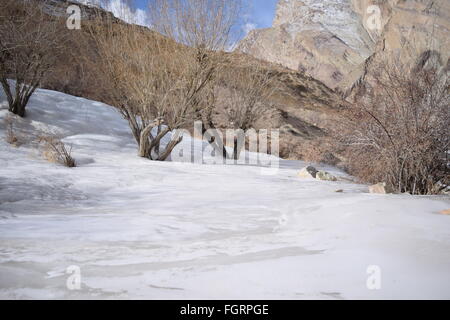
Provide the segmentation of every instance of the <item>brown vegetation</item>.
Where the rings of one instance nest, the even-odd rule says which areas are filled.
[[[245,145],[245,131],[256,128],[257,122],[264,117],[270,117],[276,110],[270,100],[276,89],[277,85],[274,72],[263,67],[259,64],[241,59],[237,58],[233,60],[234,66],[228,66],[220,75],[216,85],[216,94],[218,98],[218,108],[217,112],[223,116],[225,124],[225,128],[231,129],[235,129],[234,139],[232,144],[233,148],[233,154],[226,157],[238,160],[242,149]]]
[[[43,10],[44,3],[30,5],[22,1],[12,0],[2,0],[0,18],[0,82],[6,95],[9,106],[9,111],[22,117],[25,116],[25,109],[31,96],[44,79],[53,65],[54,60],[64,46],[64,33],[58,26],[59,19],[47,15]],[[15,83],[12,87],[8,79],[14,79]]]
[[[185,56],[180,48],[173,56],[182,55],[177,61],[192,61],[193,52],[203,51],[211,62],[206,62],[209,66],[214,65],[214,79],[203,89],[198,101],[200,113],[195,116],[191,112],[181,127],[192,128],[191,119],[201,116],[201,120],[204,124],[204,133],[211,128],[229,128],[229,121],[218,99],[218,88],[211,83],[221,83],[217,75],[239,75],[241,71],[250,66],[257,72],[261,72],[263,78],[267,75],[273,76],[272,82],[277,89],[267,98],[265,103],[270,110],[257,120],[255,125],[256,129],[281,128],[281,145],[296,145],[289,157],[297,159],[304,155],[304,144],[321,145],[321,140],[326,134],[326,129],[339,115],[339,96],[319,82],[300,73],[269,63],[264,62],[242,54],[210,51],[211,47],[223,47],[231,42],[227,35],[206,46],[196,45],[195,41],[178,38],[179,43],[189,44],[194,50]],[[148,47],[155,52],[157,45],[160,41],[155,32],[146,28],[126,24],[101,10],[81,6],[83,15],[81,30],[73,30],[67,31],[64,24],[61,31],[66,31],[67,40],[61,55],[54,56],[52,70],[41,81],[41,87],[55,90],[99,101],[115,106],[120,106],[117,102],[127,96],[120,90],[116,90],[117,86],[109,81],[110,75],[102,70],[104,61],[100,54],[101,50],[92,35],[92,26],[98,23],[100,15],[104,21],[110,21],[113,28],[122,26],[136,31],[136,39],[132,40],[136,46]],[[180,20],[171,27],[161,22],[156,30],[174,36],[172,27],[182,23],[188,27],[184,21]],[[144,54],[141,50],[131,53],[131,60],[136,60],[139,55]],[[107,31],[107,23],[100,28],[94,27],[98,32]],[[233,89],[245,91],[247,83],[241,89],[241,85],[234,85]],[[162,119],[156,116],[148,117],[156,124]],[[150,68],[151,64],[147,67],[142,65],[137,68],[141,72]],[[137,133],[144,128],[139,117]],[[211,137],[210,141],[217,150],[221,149]],[[226,12],[234,12],[237,7],[229,7]],[[172,63],[173,66],[184,68],[181,64]],[[163,127],[170,121],[164,119]],[[33,0],[38,3],[46,0]],[[221,19],[227,22],[231,19]],[[63,4],[60,11],[65,9]],[[223,12],[215,10],[217,14]],[[202,39],[209,39],[204,35]]]
[[[215,57],[215,50],[223,50],[227,44],[230,31],[237,11],[231,10],[233,1],[216,1],[196,0],[188,1],[155,1],[151,3],[152,25],[157,32],[148,32],[145,28],[135,25],[118,24],[112,19],[100,19],[91,25],[90,33],[98,49],[98,57],[92,66],[106,75],[104,92],[128,122],[139,147],[139,156],[164,162],[182,138],[175,133],[170,142],[162,149],[161,140],[176,130],[191,124],[196,120],[201,120],[208,125],[212,125],[210,118],[215,104],[212,90],[216,76],[220,71],[222,66],[221,61]]]
[[[378,64],[373,77],[373,85],[362,88],[354,104],[345,112],[346,120],[342,128],[341,140],[346,146],[346,154],[349,171],[364,181],[373,183],[384,182],[390,187],[398,192],[408,192],[412,194],[435,194],[448,187],[450,181],[449,166],[450,118],[449,71],[448,67],[442,68],[438,56],[434,56],[432,52],[425,52],[418,60],[410,64],[403,63],[396,59],[387,57]]]
[[[54,163],[58,163],[70,168],[76,167],[75,159],[71,155],[72,151],[72,147],[68,147],[59,139],[53,136],[47,136],[42,136],[38,138],[39,143],[43,145],[43,149],[42,153],[45,159],[50,162]]]
[[[6,130],[6,135],[5,139],[7,143],[12,145],[18,148],[21,144],[21,140],[16,132],[16,129],[14,125],[15,121],[13,117],[14,116],[9,115],[4,119]]]

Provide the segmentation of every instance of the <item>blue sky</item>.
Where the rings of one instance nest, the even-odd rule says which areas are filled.
[[[272,23],[275,12],[277,0],[249,0],[248,2],[250,6],[250,18],[257,26],[257,28],[262,28],[271,27]]]
[[[265,28],[271,26],[275,11],[277,0],[244,0],[245,7],[248,13],[248,17],[243,17],[243,24],[247,23],[252,24],[257,28]],[[137,0],[137,4],[141,9],[146,7],[147,0]]]

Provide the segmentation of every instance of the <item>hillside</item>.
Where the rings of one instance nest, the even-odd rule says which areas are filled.
[[[271,118],[261,122],[260,126],[266,128],[280,128],[282,133],[281,137],[282,155],[287,158],[298,159],[304,157],[306,147],[302,148],[303,145],[320,145],[322,140],[333,128],[333,123],[339,119],[339,112],[343,102],[340,96],[321,82],[310,77],[301,72],[294,71],[280,65],[257,59],[251,56],[238,53],[224,53],[219,53],[220,58],[228,62],[228,68],[239,68],[242,62],[257,65],[275,75],[277,88],[276,93],[268,103],[273,106],[275,112]],[[55,60],[50,77],[42,83],[42,88],[54,90],[111,104],[105,97],[101,84],[104,80],[102,74],[93,69],[92,65],[98,60],[96,44],[89,39],[88,28],[67,31],[63,25],[62,32],[67,32],[68,42],[67,51],[59,58]],[[109,16],[108,12],[92,7],[82,6],[83,25],[93,23],[93,18],[99,15]],[[54,1],[53,12],[59,14],[66,7],[68,2],[63,0]],[[150,42],[153,35],[152,31],[143,27],[143,38]],[[116,23],[124,23],[118,19]]]
[[[0,125],[0,299],[289,299],[405,299],[430,298],[447,299],[450,295],[450,241],[448,216],[437,213],[450,207],[448,197],[422,197],[406,195],[375,195],[367,193],[367,186],[350,183],[344,173],[332,167],[324,168],[343,179],[337,183],[298,178],[298,171],[307,164],[300,161],[281,161],[277,175],[264,175],[258,166],[232,166],[150,161],[136,156],[136,147],[126,122],[109,105],[48,90],[38,90],[31,100],[27,119],[15,118],[14,129],[22,145],[17,148],[5,142],[6,128]],[[48,133],[57,134],[72,148],[78,167],[68,168],[45,161],[36,143],[37,136]],[[374,267],[381,270],[381,290],[369,290],[366,284]],[[68,290],[66,284],[73,269],[80,268],[81,290]],[[0,97],[0,123],[4,121],[8,113],[2,91]],[[250,157],[268,157],[251,153]],[[192,141],[186,136],[185,145]]]

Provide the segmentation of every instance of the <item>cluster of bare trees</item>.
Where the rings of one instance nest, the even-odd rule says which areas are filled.
[[[450,181],[449,160],[450,124],[449,65],[443,62],[437,52],[427,51],[411,64],[396,58],[386,57],[376,66],[372,85],[361,92],[357,100],[347,113],[347,121],[342,131],[342,141],[348,146],[347,153],[351,172],[369,182],[378,182],[383,181],[399,192],[408,192],[414,194],[434,194],[449,186]]]
[[[227,158],[238,158],[243,145],[237,146],[237,141],[243,140],[239,133],[251,128],[270,108],[267,101],[271,93],[272,75],[264,69],[248,63],[227,58],[226,50],[232,46],[236,26],[243,6],[240,0],[153,0],[148,2],[149,21],[150,29],[131,23],[125,23],[109,15],[100,15],[93,21],[83,21],[83,31],[78,39],[88,46],[95,45],[96,57],[88,56],[81,63],[101,75],[98,80],[99,91],[103,92],[105,101],[114,106],[128,122],[139,149],[139,156],[161,161],[167,160],[173,149],[184,138],[178,134],[178,129],[192,126],[195,120],[203,122],[202,133],[217,152]],[[5,0],[0,3],[0,81],[8,101],[10,111],[23,117],[30,98],[41,83],[49,76],[53,64],[59,55],[70,52],[68,31],[64,27],[64,18],[50,13],[46,1]],[[219,113],[227,124],[226,129],[236,129],[233,154],[228,153],[224,142],[209,133],[213,129],[223,129],[214,118]],[[132,19],[129,6],[122,6],[128,22]]]
[[[183,140],[177,129],[189,127],[196,121],[203,122],[202,133],[217,152],[227,158],[238,159],[245,142],[244,131],[253,128],[262,117],[269,116],[274,109],[268,102],[276,89],[275,76],[261,64],[250,62],[235,55],[224,53],[233,43],[233,33],[241,11],[241,0],[153,0],[148,2],[150,29],[134,24],[128,24],[109,15],[101,15],[94,21],[85,21],[82,26],[88,35],[86,45],[95,45],[96,58],[87,57],[83,64],[99,74],[98,90],[104,93],[104,100],[115,107],[128,122],[132,133],[137,143],[139,156],[160,161],[168,159],[175,146]],[[369,182],[385,182],[398,191],[419,194],[435,193],[449,185],[449,136],[450,121],[449,68],[436,52],[430,50],[423,53],[417,61],[410,59],[379,58],[371,79],[357,97],[355,103],[344,112],[345,124],[338,129],[340,141],[346,146],[346,156],[351,172]],[[45,0],[38,1],[31,4],[24,0],[1,0],[0,5],[0,81],[8,101],[10,112],[24,117],[27,103],[36,89],[49,73],[57,56],[68,51],[66,33],[59,18],[44,11]],[[235,130],[232,154],[228,152],[223,142],[209,132],[226,128]]]
[[[168,158],[174,148],[183,138],[177,134],[177,129],[193,126],[194,121],[203,121],[203,132],[214,149],[228,157],[225,146],[213,136],[207,134],[208,130],[217,128],[213,116],[220,109],[228,111],[228,115],[237,128],[246,129],[252,125],[261,107],[260,101],[267,96],[264,92],[269,83],[267,74],[263,71],[249,68],[240,70],[236,74],[226,73],[230,69],[223,53],[230,45],[233,29],[239,17],[240,0],[155,0],[149,2],[150,25],[153,32],[139,25],[118,23],[113,19],[100,19],[89,25],[90,34],[98,50],[98,56],[92,68],[97,68],[105,77],[103,92],[109,96],[105,98],[113,104],[128,122],[134,137],[139,147],[138,155],[154,160],[164,161]],[[228,91],[227,99],[223,99],[219,106],[217,88],[220,86]],[[236,86],[239,82],[239,94]]]
[[[60,22],[58,18],[50,16],[44,12],[45,0],[35,4],[20,0],[2,0],[0,6],[0,82],[6,95],[9,106],[9,111],[20,116],[25,116],[25,109],[31,96],[44,78],[48,75],[56,55],[60,54],[64,44],[64,35],[58,27]],[[16,80],[12,85],[8,79]]]

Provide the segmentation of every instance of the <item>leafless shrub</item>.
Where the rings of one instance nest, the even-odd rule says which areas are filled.
[[[356,101],[346,113],[346,121],[341,133],[340,139],[347,147],[346,152],[348,167],[351,172],[365,181],[375,183],[383,181],[399,192],[409,192],[413,194],[434,194],[448,186],[450,181],[449,168],[449,147],[450,137],[449,132],[450,124],[449,65],[442,67],[438,56],[429,52],[424,52],[419,59],[410,64],[405,63],[400,60],[386,57],[377,67],[372,86],[366,88],[361,92]]]
[[[62,33],[57,30],[58,19],[54,17],[50,18],[43,10],[43,2],[35,3],[19,0],[2,0],[2,5],[0,17],[0,82],[5,92],[9,106],[9,111],[22,117],[25,116],[25,109],[31,96],[47,74],[57,54],[63,43]],[[12,79],[16,81],[12,89],[8,79]]]
[[[256,63],[249,64],[244,61],[239,61],[233,60],[233,66],[224,69],[219,79],[219,82],[216,88],[219,99],[217,104],[218,112],[223,114],[227,123],[227,128],[235,129],[237,133],[234,138],[233,147],[233,154],[229,157],[237,160],[245,143],[241,143],[238,147],[238,141],[244,142],[245,138],[243,135],[246,130],[254,129],[258,121],[264,117],[268,117],[276,111],[269,102],[276,89],[275,77],[270,71]]]
[[[15,122],[13,117],[12,116],[8,116],[4,119],[6,130],[6,135],[5,139],[7,143],[12,145],[18,148],[21,144],[20,137],[19,139],[18,135],[15,130],[14,123]]]
[[[321,163],[336,166],[341,164],[341,160],[339,157],[339,153],[335,141],[328,136],[317,138],[311,140],[305,139],[301,141],[286,137],[281,139],[280,148],[280,156],[285,159],[290,159],[294,160],[301,159],[308,162]]]
[[[59,139],[53,136],[40,136],[39,139],[39,143],[43,145],[43,149],[42,153],[45,159],[50,162],[54,163],[58,163],[70,168],[76,167],[75,159],[71,156],[72,150],[71,145],[69,148]]]
[[[302,159],[306,161],[326,164],[335,166],[341,163],[341,159],[336,156],[336,150],[331,141],[326,137],[325,137],[312,141],[304,141],[297,150],[297,155]]]
[[[297,156],[296,149],[298,149],[299,145],[298,143],[293,143],[291,139],[283,138],[285,139],[281,139],[280,144],[280,149],[279,156],[283,159],[291,160],[295,158]]]

